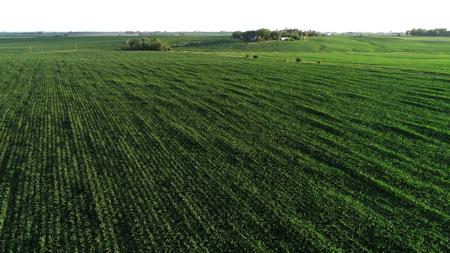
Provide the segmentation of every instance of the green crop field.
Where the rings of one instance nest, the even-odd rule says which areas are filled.
[[[0,252],[337,252],[450,252],[450,39],[369,37],[319,37],[302,41],[247,43],[216,36],[162,37],[175,46],[172,52],[131,52],[119,51],[125,37],[0,38]]]

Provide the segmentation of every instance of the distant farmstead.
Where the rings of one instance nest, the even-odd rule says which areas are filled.
[[[296,29],[275,30],[273,31],[262,28],[264,29],[245,31],[246,32],[237,31],[233,32],[231,37],[237,40],[241,40],[249,42],[262,41],[278,40],[283,41],[300,40],[307,37],[311,37],[320,36],[319,32],[308,30],[309,31],[304,31]]]

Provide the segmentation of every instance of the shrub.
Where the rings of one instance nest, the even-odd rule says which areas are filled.
[[[246,54],[246,58],[250,58],[250,55],[248,54]]]
[[[258,55],[254,55],[253,57],[254,59],[258,59],[259,56]]]
[[[168,51],[172,50],[172,47],[168,44],[158,39],[155,39],[143,38],[141,39],[127,40],[122,48],[123,50],[138,51]]]
[[[321,61],[317,61],[317,64],[321,64]]]
[[[302,58],[298,57],[297,59],[296,57],[296,62],[300,63],[301,61],[302,63]]]

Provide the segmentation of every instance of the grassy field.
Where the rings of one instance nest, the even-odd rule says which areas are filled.
[[[177,46],[173,52],[124,52],[117,50],[125,37],[42,38],[0,38],[0,252],[146,252],[157,251],[250,252],[449,252],[450,245],[450,40],[422,38],[322,37],[297,42],[240,43],[221,37],[165,37]],[[245,54],[259,55],[259,59],[246,59]],[[303,63],[295,63],[295,57],[303,57]]]

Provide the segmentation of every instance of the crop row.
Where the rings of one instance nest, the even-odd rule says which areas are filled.
[[[448,250],[450,179],[448,174],[449,148],[449,87],[445,77],[438,75],[376,69],[304,64],[296,65],[213,56],[176,53],[162,54],[144,54],[104,52],[82,52],[71,54],[27,55],[0,60],[0,108],[4,112],[0,117],[0,251],[99,251],[113,252],[120,251],[182,250],[213,251],[317,251],[328,250],[365,251],[369,250],[398,251]]]

